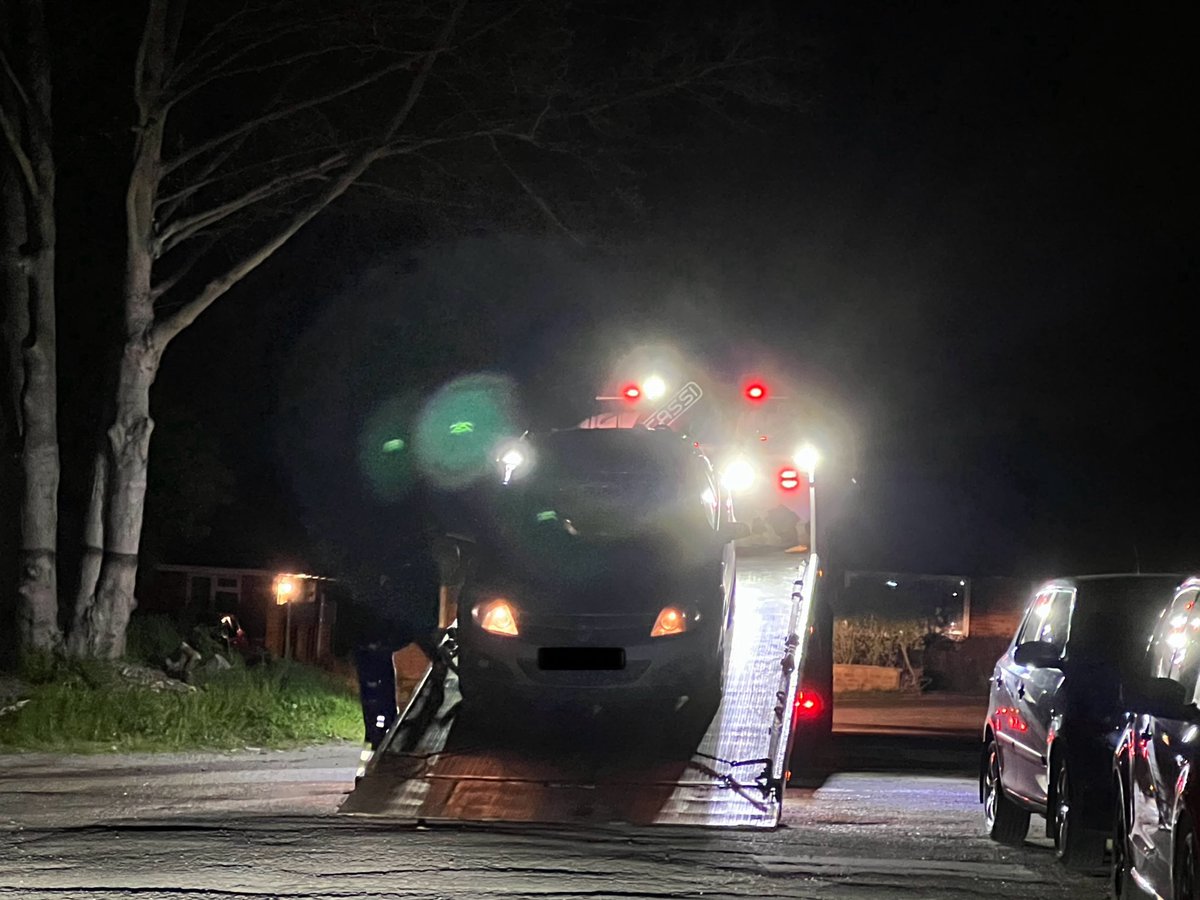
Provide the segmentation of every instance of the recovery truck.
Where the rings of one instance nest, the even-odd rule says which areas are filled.
[[[556,715],[505,723],[473,721],[458,689],[456,623],[451,625],[407,704],[375,752],[365,750],[355,789],[340,808],[347,815],[380,817],[411,823],[473,822],[679,824],[717,827],[772,828],[779,825],[785,788],[791,778],[810,766],[832,727],[832,616],[826,601],[821,559],[813,552],[785,552],[777,546],[739,549],[730,659],[721,701],[713,717],[692,733],[660,718],[619,717],[591,724]],[[632,403],[628,393],[616,396],[617,405],[592,417],[581,427],[647,427],[683,430],[688,422],[700,423],[704,388],[690,380],[668,395],[661,393],[648,404]]]

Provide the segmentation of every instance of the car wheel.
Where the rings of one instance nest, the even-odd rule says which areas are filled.
[[[1074,785],[1066,759],[1062,758],[1057,765],[1053,803],[1050,812],[1053,818],[1055,851],[1060,861],[1070,869],[1078,871],[1090,871],[1102,865],[1105,846],[1105,831],[1098,831],[1087,827],[1088,823],[1083,821],[1082,808],[1078,790]]]
[[[1133,883],[1132,874],[1132,858],[1129,851],[1129,833],[1122,790],[1119,784],[1115,787],[1116,801],[1113,818],[1112,851],[1110,881],[1114,897],[1119,898],[1137,897],[1139,893]]]
[[[990,837],[997,842],[1010,846],[1021,846],[1028,832],[1030,817],[1030,812],[1020,807],[1005,794],[1001,780],[998,747],[994,740],[987,745],[985,765],[983,799],[985,822]]]
[[[1189,825],[1181,822],[1177,827],[1175,859],[1172,869],[1173,894],[1176,900],[1200,900],[1200,867],[1197,863],[1197,844],[1196,833]]]

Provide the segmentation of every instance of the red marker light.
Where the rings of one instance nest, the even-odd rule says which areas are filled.
[[[767,389],[762,383],[752,383],[746,387],[745,392],[746,397],[753,401],[760,401],[765,399],[767,395]]]
[[[796,490],[799,486],[800,482],[797,470],[790,468],[785,468],[779,472],[779,485],[782,490]]]
[[[628,385],[622,389],[622,396],[628,400],[636,400],[640,398],[641,394],[640,388],[636,385]]]
[[[799,690],[796,695],[793,705],[793,729],[800,721],[810,721],[819,717],[823,711],[824,703],[819,693],[811,690]]]

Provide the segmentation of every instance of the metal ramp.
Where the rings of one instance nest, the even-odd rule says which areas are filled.
[[[642,715],[602,714],[599,718],[522,710],[505,711],[484,725],[458,716],[457,676],[441,667],[431,667],[402,716],[365,767],[356,787],[340,807],[343,814],[380,817],[410,823],[494,822],[651,825],[660,824],[771,829],[779,823],[791,732],[791,699],[795,693],[803,646],[799,636],[808,633],[817,561],[778,553],[739,556],[735,611],[727,682],[721,707],[711,716],[665,709]]]

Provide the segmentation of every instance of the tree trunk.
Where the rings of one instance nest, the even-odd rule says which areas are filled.
[[[127,342],[119,370],[116,391],[116,412],[102,449],[102,459],[97,459],[97,478],[87,525],[89,541],[102,526],[103,550],[98,560],[95,551],[86,552],[70,650],[76,655],[112,659],[124,655],[127,624],[136,605],[135,586],[147,480],[148,451],[153,424],[149,414],[149,393],[156,375],[160,355],[157,349],[144,338],[136,337]],[[90,576],[95,586],[94,593],[86,593]],[[102,516],[93,521],[93,514],[102,508]]]
[[[23,249],[26,239],[25,205],[23,187],[4,150],[0,147],[0,367],[0,508],[0,559],[4,562],[0,576],[0,613],[3,617],[0,633],[0,653],[6,654],[17,650],[20,636],[16,628],[20,549],[22,545],[20,514],[24,482],[21,450],[23,434],[22,396],[24,387],[23,344],[28,333],[28,282],[23,265]],[[5,630],[14,625],[12,633]]]
[[[62,638],[58,620],[58,603],[56,573],[57,503],[59,480],[59,458],[56,415],[56,380],[53,344],[41,334],[24,352],[25,382],[22,406],[25,426],[22,453],[23,479],[18,623],[21,645],[27,651],[57,651],[60,647]]]
[[[84,531],[79,583],[76,597],[71,633],[71,652],[82,655],[83,648],[77,645],[77,637],[83,634],[83,623],[94,601],[98,585],[104,544],[104,520],[108,483],[108,455],[103,447],[99,447],[93,462],[91,493],[84,523]]]
[[[40,3],[29,3],[25,12],[29,40],[26,48],[29,91],[33,111],[20,119],[26,140],[26,176],[18,182],[11,161],[5,164],[2,207],[6,305],[13,319],[6,331],[20,340],[20,373],[16,373],[11,359],[9,367],[18,383],[18,427],[21,466],[20,537],[17,631],[23,650],[54,651],[61,647],[56,578],[57,499],[60,474],[57,425],[55,272],[56,231],[55,204],[55,174],[49,129],[50,72]],[[14,109],[12,88],[2,99],[5,109]]]
[[[165,343],[155,340],[152,277],[155,254],[154,204],[162,172],[160,157],[165,119],[160,96],[168,62],[166,29],[170,4],[165,0],[150,0],[133,86],[140,114],[133,166],[125,200],[127,244],[122,302],[125,326],[125,342],[116,377],[112,419],[101,444],[86,529],[85,550],[70,646],[74,655],[112,659],[124,656],[127,624],[136,605],[135,593],[139,547],[147,482],[148,452],[153,425],[149,409],[149,397]],[[97,569],[95,546],[103,547]]]

